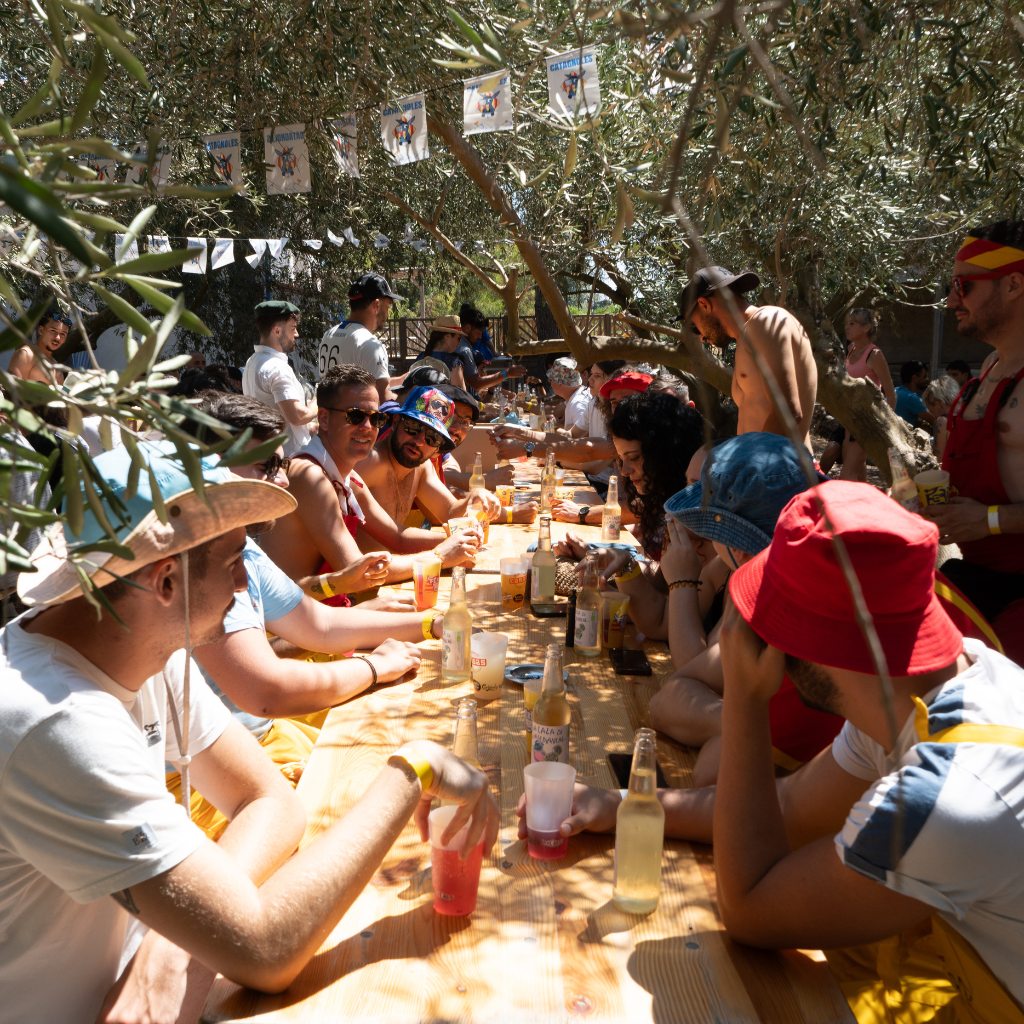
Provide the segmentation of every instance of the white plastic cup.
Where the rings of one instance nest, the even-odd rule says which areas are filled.
[[[568,837],[561,835],[560,826],[571,814],[573,793],[577,772],[572,766],[559,762],[534,762],[524,768],[528,838],[528,851],[531,857],[548,860],[559,859],[564,856],[568,848]]]
[[[503,610],[508,611],[516,611],[524,607],[527,571],[529,566],[529,561],[525,558],[501,558],[500,563],[500,576]]]
[[[475,690],[480,691],[481,696],[488,699],[500,696],[505,667],[508,639],[506,634],[498,632],[482,632],[471,635],[472,675]]]

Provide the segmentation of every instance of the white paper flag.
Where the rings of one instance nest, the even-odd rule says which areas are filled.
[[[373,240],[375,247],[380,248],[387,247],[390,243],[388,237],[378,232],[374,234]]]
[[[274,239],[268,239],[267,242],[272,259],[276,259],[280,258],[285,246],[288,241],[288,237]]]
[[[267,189],[269,195],[305,193],[311,191],[308,149],[305,139],[305,123],[297,123],[263,130],[265,146],[265,162],[267,166]]]
[[[135,185],[144,185],[148,183],[148,166],[146,162],[148,154],[148,143],[137,143],[133,148],[131,154],[133,162],[130,166],[126,178],[126,184]],[[168,184],[171,161],[171,142],[162,139],[157,146],[156,159],[153,169],[153,184],[158,189]]]
[[[339,247],[343,246],[345,241],[344,237],[336,235],[329,228],[327,231],[328,239],[335,245]]]
[[[514,126],[512,97],[509,70],[503,70],[464,81],[464,135],[500,130],[512,130]]]
[[[182,273],[206,274],[207,256],[207,241],[205,238],[193,237],[187,237],[187,244],[188,248],[193,248],[200,247],[201,251],[182,265]]]
[[[133,239],[126,249],[123,245],[125,234],[115,233],[115,264],[119,264],[139,257],[138,243],[138,239]]]
[[[410,244],[417,252],[422,252],[430,248],[430,240],[413,240]]]
[[[381,128],[384,147],[398,165],[402,165],[429,158],[428,135],[426,125],[425,95],[421,92],[404,97],[391,106],[385,105],[381,107]]]
[[[577,108],[580,116],[598,111],[600,104],[600,95],[595,45],[582,47],[582,70],[579,48],[548,58],[546,62],[548,78],[549,98],[548,110],[557,117],[573,118]]]
[[[149,235],[147,238],[148,249],[150,253],[159,253],[170,252],[172,248],[169,237],[165,235]]]
[[[211,259],[211,269],[215,270],[228,265],[234,262],[233,243],[234,245],[234,239],[224,239],[214,238],[214,248]]]
[[[263,256],[267,248],[267,240],[250,238],[249,242],[255,251],[253,255],[246,256],[245,260],[251,267],[255,268]]]
[[[316,250],[320,250],[323,244],[322,240],[316,239],[304,239],[303,243],[310,248]]]
[[[225,184],[242,186],[240,194],[245,194],[244,181],[240,153],[240,133],[236,131],[202,136],[204,142],[218,176]]]
[[[354,234],[351,228],[347,228],[343,230],[343,236],[348,239],[352,245],[358,248],[360,245],[360,240],[354,236]]]
[[[406,243],[411,243],[413,239],[415,226],[412,222],[407,222],[404,229],[403,241]]]
[[[330,127],[330,132],[332,147],[332,153],[339,168],[343,173],[356,178],[360,177],[358,166],[357,143],[357,129],[355,112],[345,113],[340,119],[332,121]]]

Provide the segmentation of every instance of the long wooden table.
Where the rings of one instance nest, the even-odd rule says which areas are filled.
[[[482,869],[477,911],[466,919],[433,914],[429,849],[411,823],[328,940],[286,993],[269,997],[218,979],[202,1019],[209,1021],[257,1021],[505,1024],[559,1024],[567,1021],[802,1024],[853,1024],[853,1016],[819,953],[757,951],[729,941],[717,913],[711,848],[672,840],[665,842],[660,905],[648,917],[623,914],[611,903],[613,836],[583,834],[570,840],[568,856],[557,862],[532,861],[517,834],[516,804],[522,792],[527,749],[522,688],[505,681],[500,698],[478,709],[479,757],[502,808],[501,835]],[[448,685],[440,679],[439,642],[423,642],[423,663],[415,679],[375,689],[331,711],[298,789],[309,816],[304,846],[344,815],[375,777],[391,752],[415,737],[450,745],[455,702],[473,693],[472,682]],[[655,673],[651,678],[616,676],[606,655],[590,659],[566,648],[572,755],[580,782],[617,789],[606,753],[631,751],[636,728],[649,725],[648,702],[673,667],[664,643],[642,642]],[[565,620],[502,612],[496,558],[523,552],[536,537],[535,526],[492,526],[489,552],[467,578],[475,625],[509,634],[507,665],[543,661],[547,643],[564,639]],[[671,787],[688,787],[695,753],[662,736],[657,758]],[[600,529],[553,524],[554,540],[569,529],[598,540]],[[451,579],[442,579],[439,607],[447,607]]]

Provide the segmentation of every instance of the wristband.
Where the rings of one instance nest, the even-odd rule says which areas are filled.
[[[429,762],[425,758],[409,745],[405,745],[391,755],[389,759],[400,758],[406,761],[418,777],[421,785],[421,790],[425,792],[433,782],[433,770]]]
[[[507,518],[507,524],[513,524],[513,510],[511,507],[505,509],[506,514]]]
[[[631,559],[631,563],[627,563],[627,568],[623,573],[613,577],[617,582],[628,581],[636,578],[641,575],[642,570],[639,564]],[[629,568],[629,564],[632,564],[632,568]]]
[[[625,801],[628,795],[628,789],[619,789],[618,792],[620,796],[620,801]]]
[[[505,370],[501,370],[502,376],[503,376],[503,380],[507,380],[508,379],[508,375],[506,371]]]
[[[424,616],[422,620],[422,635],[425,640],[430,640],[434,639],[432,633],[433,623],[437,614],[436,609],[429,609]]]
[[[331,598],[336,596],[336,592],[330,583],[327,574],[323,574],[319,576],[319,582],[322,590],[326,598]]]
[[[1001,533],[999,522],[999,505],[993,505],[988,508],[988,526],[990,534],[997,535]]]
[[[701,581],[698,579],[682,579],[668,584],[669,590],[671,590],[682,587],[692,587],[698,590],[701,585]]]
[[[359,655],[354,655],[352,660],[362,660],[370,667],[372,674],[372,679],[371,686],[377,685],[378,679],[378,674],[376,669],[372,662],[367,657]]]

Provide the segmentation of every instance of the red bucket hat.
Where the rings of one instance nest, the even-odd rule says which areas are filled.
[[[767,643],[796,657],[830,667],[870,674],[876,673],[866,642],[856,620],[853,602],[821,513],[822,502],[836,534],[844,541],[893,676],[912,676],[934,671],[953,663],[962,651],[962,636],[942,608],[934,592],[934,569],[939,533],[936,525],[907,511],[869,484],[832,480],[795,496],[782,511],[770,546],[732,574],[729,585],[731,598],[745,620]]]
[[[609,398],[613,390],[627,389],[643,393],[653,381],[653,376],[635,371],[624,371],[606,382],[599,391],[604,398]]]

